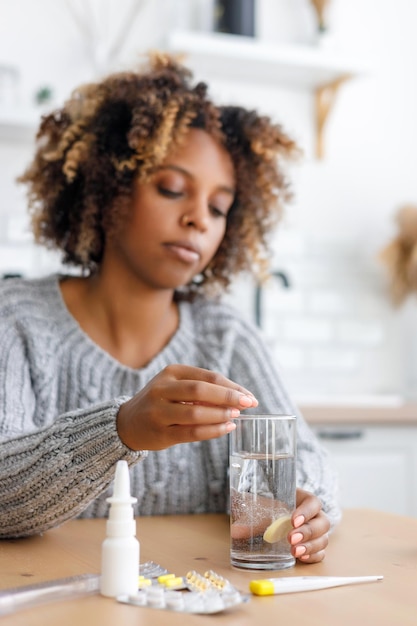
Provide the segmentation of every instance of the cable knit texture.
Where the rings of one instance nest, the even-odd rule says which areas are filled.
[[[333,525],[340,517],[335,477],[326,454],[302,417],[291,403],[258,330],[243,320],[229,305],[205,300],[180,304],[180,326],[168,344],[146,367],[136,370],[122,365],[95,344],[81,329],[64,304],[59,287],[59,277],[55,275],[35,280],[9,279],[0,283],[0,537],[14,537],[38,534],[73,517],[105,517],[108,512],[107,496],[111,495],[116,461],[124,458],[130,466],[132,495],[138,498],[135,515],[182,514],[226,511],[227,499],[228,438],[177,445],[158,452],[132,451],[121,442],[116,431],[116,417],[120,404],[133,395],[168,364],[181,363],[215,370],[251,390],[260,402],[255,413],[288,413],[297,415],[297,472],[298,486],[317,494]]]

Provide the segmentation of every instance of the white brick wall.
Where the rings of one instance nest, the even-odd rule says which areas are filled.
[[[405,390],[406,382],[401,325],[396,312],[391,307],[385,291],[383,270],[358,252],[356,243],[341,235],[323,236],[323,240],[300,232],[280,232],[274,264],[276,269],[285,271],[290,281],[290,289],[285,289],[279,280],[272,279],[263,287],[261,299],[262,330],[291,389],[296,396],[317,396],[401,393]],[[243,302],[238,289],[231,301]],[[249,318],[254,319],[252,306],[247,312]]]

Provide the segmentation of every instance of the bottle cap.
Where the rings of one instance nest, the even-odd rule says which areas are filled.
[[[130,480],[128,464],[124,459],[117,462],[114,482],[113,495],[105,500],[111,504],[132,504],[137,502],[137,498],[130,496]]]
[[[117,462],[115,475],[114,488],[112,497],[107,498],[107,502],[110,503],[110,507],[109,516],[106,525],[107,537],[124,537],[136,534],[136,523],[134,519],[134,513],[132,505],[138,500],[130,495],[130,480],[128,464],[124,459]]]

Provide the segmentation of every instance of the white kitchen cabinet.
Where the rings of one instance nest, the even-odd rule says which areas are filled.
[[[351,425],[347,424],[327,425],[314,424],[313,428],[324,446],[329,450],[335,467],[339,474],[342,507],[365,507],[417,517],[417,425],[406,426],[398,425]]]

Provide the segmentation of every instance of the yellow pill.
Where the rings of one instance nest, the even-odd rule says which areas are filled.
[[[163,583],[165,587],[172,589],[173,588],[177,588],[184,585],[184,582],[182,577],[176,577],[168,579]]]
[[[169,580],[176,577],[177,576],[173,573],[167,573],[169,574],[165,574],[158,577],[157,580],[160,583],[165,583],[165,581]]]

